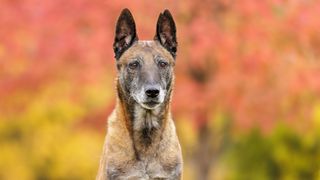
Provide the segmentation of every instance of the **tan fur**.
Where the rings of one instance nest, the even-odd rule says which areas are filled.
[[[121,96],[121,91],[119,85],[119,75],[117,81],[117,89],[118,95],[115,109],[110,116],[108,120],[108,128],[100,163],[98,174],[96,180],[115,179],[180,179],[182,168],[182,158],[180,145],[177,137],[175,128],[170,111],[170,99],[160,107],[150,111],[147,110],[137,104],[133,105],[135,121],[132,123],[129,118],[129,113]],[[127,64],[133,58],[137,56],[141,56],[149,63],[147,59],[153,59],[148,56],[159,54],[165,58],[169,63],[174,65],[174,60],[170,53],[165,49],[156,41],[138,41],[124,53],[119,60],[118,64],[123,65]],[[156,128],[156,130],[150,146],[146,146],[141,141],[139,131],[144,127]],[[159,113],[163,113],[164,120],[159,124]],[[116,174],[115,178],[110,178],[109,174]],[[159,112],[161,107],[166,110]]]
[[[175,62],[170,53],[160,45],[160,43],[156,41],[137,41],[124,53],[119,61],[120,64],[126,64],[130,62],[131,59],[132,61],[132,57],[140,56],[145,57],[146,60],[150,60],[152,59],[147,57],[151,55],[149,54],[155,55],[159,54],[164,57],[164,59],[168,60],[170,64],[171,63],[174,64]]]

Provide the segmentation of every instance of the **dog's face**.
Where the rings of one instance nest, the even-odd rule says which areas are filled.
[[[157,24],[157,30],[153,41],[138,41],[138,39],[135,28],[135,23],[129,10],[125,9],[122,12],[118,20],[116,30],[116,35],[114,45],[114,49],[117,63],[119,83],[122,90],[144,108],[149,109],[153,109],[159,106],[165,99],[170,91],[173,78],[173,70],[175,62],[176,48],[177,48],[175,24],[169,11],[167,10],[160,14]]]

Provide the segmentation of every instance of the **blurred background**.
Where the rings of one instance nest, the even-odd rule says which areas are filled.
[[[116,74],[115,61],[112,47],[115,23],[121,10],[126,7],[131,10],[135,18],[140,39],[152,39],[155,33],[156,21],[160,12],[167,8],[172,12],[177,25],[179,46],[176,68],[176,81],[172,105],[172,110],[183,151],[184,161],[184,180],[263,179],[320,179],[320,3],[315,0],[245,0],[241,1],[227,0],[182,1],[78,0],[1,0],[0,5],[0,180],[65,179],[94,179],[97,171],[104,138],[106,131],[106,121],[115,104],[115,81]]]

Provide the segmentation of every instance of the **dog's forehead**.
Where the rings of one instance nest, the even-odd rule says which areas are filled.
[[[150,40],[145,40],[141,41],[138,41],[137,43],[139,46],[153,48],[151,47],[155,46],[155,43],[157,42]]]
[[[169,61],[174,61],[174,60],[170,53],[164,48],[162,46],[159,42],[152,40],[140,40],[136,42],[125,52],[124,53],[120,59],[123,63],[127,62],[138,57],[143,59],[146,60],[151,60],[156,57],[160,57]]]

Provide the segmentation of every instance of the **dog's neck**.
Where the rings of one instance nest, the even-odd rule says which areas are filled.
[[[131,97],[124,92],[118,84],[117,90],[118,96],[118,100],[117,102],[121,109],[123,110],[118,113],[121,113],[126,125],[130,135],[133,142],[134,148],[137,151],[146,151],[158,143],[159,143],[163,130],[170,115],[170,104],[169,104],[171,96],[171,90],[167,95],[164,102],[156,108],[152,109],[147,109],[143,107],[139,104]]]
[[[134,109],[133,128],[134,131],[140,131],[144,129],[148,130],[149,131],[158,129],[161,127],[163,118],[164,116],[164,108],[160,106],[154,109],[146,109],[144,108],[140,105],[136,103],[135,102]]]

